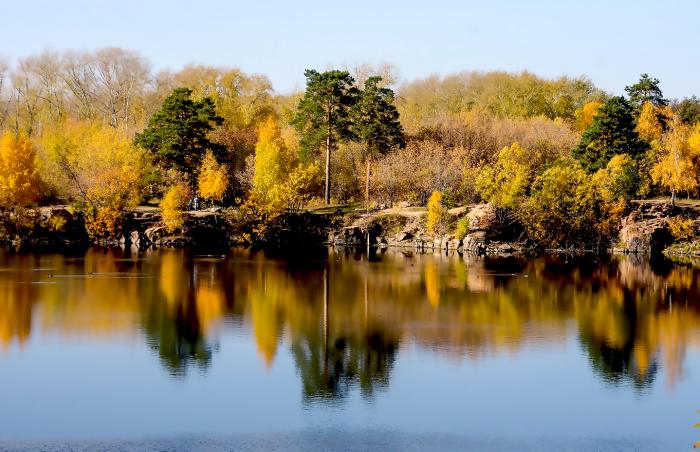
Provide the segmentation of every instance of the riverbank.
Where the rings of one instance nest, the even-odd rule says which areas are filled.
[[[419,250],[452,250],[484,254],[502,254],[548,252],[586,252],[595,251],[573,243],[570,249],[549,250],[540,248],[531,240],[515,220],[505,215],[491,204],[474,204],[449,210],[444,232],[440,234],[430,234],[425,227],[426,208],[411,207],[387,209],[367,214],[346,215],[344,227],[331,231],[328,243],[341,246],[368,246],[413,248]],[[664,201],[637,201],[632,204],[622,219],[617,240],[606,250],[612,253],[659,253],[700,256],[700,210],[694,206],[674,206]],[[457,224],[462,219],[466,219],[467,227],[460,232]],[[679,237],[678,223],[682,223],[682,230]]]
[[[110,238],[93,240],[88,235],[82,213],[69,206],[58,205],[26,209],[0,211],[0,243],[14,247],[37,248],[49,247],[116,246],[143,249],[151,247],[191,247],[224,248],[232,246],[257,247],[297,251],[324,245],[352,247],[406,248],[420,251],[454,251],[484,254],[536,253],[545,251],[576,252],[592,251],[575,245],[565,250],[546,250],[531,241],[518,223],[491,204],[474,204],[450,209],[439,233],[430,233],[426,227],[427,208],[405,205],[398,207],[372,210],[368,212],[350,207],[281,215],[271,219],[250,218],[235,208],[216,208],[185,212],[185,226],[172,233],[164,225],[159,209],[155,207],[139,207],[125,211],[121,219],[119,231]],[[694,205],[674,206],[662,201],[639,201],[632,204],[622,219],[617,240],[607,251],[619,253],[659,253],[700,256],[700,210]]]

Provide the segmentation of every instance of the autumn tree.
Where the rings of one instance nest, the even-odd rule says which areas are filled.
[[[482,167],[475,181],[476,188],[482,198],[498,207],[507,208],[514,208],[526,194],[534,176],[532,168],[535,159],[523,148],[517,143],[513,143],[510,147],[505,147],[499,152],[497,161],[492,165],[486,165]]]
[[[36,153],[33,145],[27,137],[23,135],[17,136],[9,131],[4,133],[0,139],[0,206],[7,207],[24,204],[34,200],[38,197],[39,181],[35,160]]]
[[[191,198],[191,191],[187,183],[180,183],[169,188],[160,205],[163,222],[168,232],[172,233],[182,228],[185,224],[185,210],[188,202]]]
[[[259,126],[258,139],[255,148],[255,156],[253,182],[253,189],[256,195],[263,199],[268,199],[270,190],[277,184],[284,180],[289,174],[293,167],[294,161],[293,156],[288,152],[279,127],[276,120],[273,116],[269,116],[267,120]]]
[[[688,126],[682,123],[679,119],[675,118],[665,136],[661,150],[661,156],[658,162],[652,168],[652,177],[655,182],[660,184],[671,192],[671,200],[674,205],[678,191],[692,190],[698,186],[698,160],[700,156],[700,146],[695,146]]]
[[[655,106],[647,100],[642,106],[638,117],[636,129],[640,137],[650,143],[660,140],[664,129],[663,123],[659,120],[659,114]]]
[[[530,197],[520,206],[519,213],[520,220],[531,239],[545,248],[565,248],[586,246],[599,249],[608,245],[616,233],[624,206],[624,202],[618,201],[606,202],[591,178],[580,166],[577,162],[562,162],[544,171],[534,182]]]
[[[211,199],[218,200],[222,199],[228,187],[228,172],[225,165],[218,163],[212,151],[208,150],[205,155],[202,161],[198,176],[198,194],[205,199]]]
[[[315,162],[301,163],[294,168],[283,181],[273,186],[268,195],[268,202],[265,208],[271,213],[278,213],[286,210],[292,212],[298,212],[319,192],[322,172],[321,167]]]
[[[615,154],[626,154],[635,159],[640,157],[648,146],[639,136],[637,132],[632,107],[627,100],[620,96],[612,98],[600,107],[592,122],[583,134],[580,142],[573,152],[574,157],[580,161],[583,168],[590,173],[594,172],[606,166],[608,162]]]
[[[622,199],[629,201],[636,195],[640,185],[640,176],[637,162],[626,154],[620,154],[613,157],[608,163],[606,167],[599,170],[592,175],[592,182],[605,201],[610,202],[614,202]]]
[[[308,70],[304,73],[306,77],[306,90],[303,97],[299,102],[296,114],[291,122],[301,135],[301,148],[302,156],[306,157],[320,148],[321,143],[325,142],[325,203],[330,204],[331,182],[331,154],[337,142],[354,138],[351,114],[358,97],[358,90],[354,85],[354,79],[345,71],[334,70],[321,73],[314,70]]]
[[[382,78],[377,76],[371,76],[366,80],[358,98],[353,114],[353,127],[358,137],[364,145],[364,154],[366,165],[365,198],[369,208],[370,174],[370,168],[372,159],[385,154],[394,147],[405,147],[403,128],[399,120],[399,114],[394,104],[394,93],[391,89],[381,86]]]
[[[428,210],[426,227],[430,233],[437,234],[444,232],[446,219],[447,219],[447,210],[442,203],[442,194],[438,191],[434,191],[430,196],[427,207]]]
[[[575,117],[576,121],[575,122],[576,128],[582,132],[588,128],[592,122],[594,117],[598,111],[598,109],[603,105],[602,101],[594,100],[584,104],[580,109],[576,111]]]
[[[133,144],[123,131],[97,123],[65,123],[61,128],[45,132],[42,138],[45,156],[43,166],[46,180],[57,194],[65,199],[74,200],[86,206],[88,232],[95,238],[106,238],[114,234],[119,229],[123,209],[137,204],[139,199],[139,184],[145,159],[144,152]]]
[[[61,55],[59,76],[72,96],[72,101],[82,120],[100,120],[114,127],[126,127],[139,123],[142,116],[140,112],[143,108],[144,92],[151,78],[148,63],[135,51],[112,47],[108,47],[85,53],[69,52]],[[49,82],[50,71],[41,76],[43,80]],[[45,83],[45,86],[57,86],[53,83]]]
[[[134,143],[150,152],[156,163],[166,168],[172,168],[189,175],[193,174],[199,166],[207,150],[213,150],[216,157],[222,152],[221,146],[211,142],[207,136],[214,126],[222,123],[223,119],[217,115],[212,99],[207,97],[197,101],[191,98],[192,90],[188,88],[177,88],[166,98],[161,107],[150,119],[147,128],[135,137]]]

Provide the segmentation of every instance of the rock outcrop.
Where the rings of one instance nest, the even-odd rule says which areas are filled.
[[[649,253],[661,251],[667,246],[672,243],[673,238],[668,227],[668,221],[675,211],[670,204],[654,204],[646,203],[641,205],[622,220],[622,227],[619,233],[619,240],[615,250],[620,251],[638,253]]]
[[[329,235],[329,244],[356,247],[367,246],[368,233],[371,246],[375,244],[381,247],[396,247],[413,248],[418,250],[465,251],[481,254],[492,253],[510,253],[516,251],[517,247],[494,239],[501,238],[496,208],[488,204],[479,204],[450,210],[453,221],[466,215],[469,222],[469,233],[463,238],[459,238],[452,234],[431,234],[425,229],[425,216],[412,211],[406,211],[403,215],[394,213],[380,213],[358,217],[349,225],[333,231]]]

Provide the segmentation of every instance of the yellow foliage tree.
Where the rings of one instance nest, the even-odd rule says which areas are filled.
[[[163,222],[167,230],[172,233],[184,226],[185,222],[185,215],[184,211],[191,196],[191,191],[188,184],[184,183],[180,183],[170,187],[160,205]]]
[[[531,167],[536,159],[517,143],[513,143],[511,146],[503,148],[499,153],[497,162],[493,165],[485,165],[477,176],[475,183],[477,190],[482,198],[499,207],[515,207],[520,199],[525,193],[530,184],[531,174]]]
[[[228,182],[227,171],[225,165],[219,164],[211,151],[207,151],[201,165],[198,178],[198,192],[201,197],[213,199],[221,199],[228,187]]]
[[[69,122],[45,132],[42,138],[44,154],[41,170],[47,175],[43,179],[52,182],[54,190],[62,197],[79,201],[85,204],[88,231],[93,238],[108,238],[119,230],[122,210],[137,204],[139,199],[139,187],[144,161],[144,154],[142,150],[134,146],[129,136],[123,131],[103,124],[82,122]]]
[[[674,118],[669,130],[664,137],[660,158],[651,171],[652,179],[666,188],[671,192],[672,204],[675,204],[676,195],[678,191],[692,190],[698,186],[698,173],[699,167],[697,163],[700,153],[700,147],[696,146],[694,140],[694,134],[690,134],[689,128],[678,119]]]
[[[663,132],[663,127],[659,119],[658,112],[652,103],[647,101],[642,106],[637,123],[636,129],[640,137],[651,143],[660,140]]]
[[[427,207],[428,211],[427,216],[427,224],[426,226],[429,232],[435,234],[443,233],[447,216],[447,210],[442,203],[442,194],[438,191],[434,191],[429,198]]]
[[[580,109],[576,111],[576,126],[579,131],[585,131],[592,122],[593,118],[597,112],[600,107],[603,103],[599,101],[590,101],[583,105]]]
[[[700,155],[700,123],[695,125],[690,133],[688,140],[688,144],[692,153],[696,155]]]
[[[547,248],[567,248],[573,245],[578,247],[585,246],[596,248],[607,246],[616,233],[625,204],[623,200],[608,202],[604,200],[595,184],[578,163],[556,165],[550,168],[537,178],[533,184],[531,196],[519,208],[519,217],[529,235],[534,241]]]
[[[259,134],[255,149],[255,169],[253,179],[253,192],[260,198],[264,200],[268,200],[270,190],[281,181],[285,179],[292,169],[294,160],[288,151],[283,138],[279,127],[274,117],[270,116],[262,124],[259,129]]]
[[[621,200],[619,199],[629,200],[635,195],[639,187],[640,181],[636,163],[628,154],[617,154],[608,163],[606,167],[599,170],[591,176],[591,181],[606,202],[611,202]]]
[[[29,139],[25,136],[17,136],[7,131],[0,139],[0,206],[6,207],[23,204],[33,201],[37,197],[39,182],[35,160],[35,150]]]
[[[306,164],[299,164],[289,175],[283,182],[272,186],[268,193],[267,200],[268,198],[267,210],[271,212],[280,212],[284,210],[295,211],[301,210],[304,206],[314,195],[318,193],[321,187],[322,170],[318,163],[314,162]]]

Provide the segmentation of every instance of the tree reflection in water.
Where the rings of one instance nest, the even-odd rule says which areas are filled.
[[[700,345],[699,272],[694,266],[623,256],[601,261],[590,258],[486,258],[391,252],[366,254],[332,250],[327,256],[295,262],[246,251],[232,251],[226,259],[198,256],[183,250],[159,250],[140,255],[92,249],[78,259],[54,255],[14,255],[0,252],[0,349],[24,344],[36,328],[69,336],[143,335],[169,373],[184,379],[191,367],[205,372],[216,355],[218,334],[228,327],[250,332],[263,364],[271,368],[281,348],[288,348],[301,376],[303,399],[308,403],[338,401],[357,388],[366,399],[387,387],[402,344],[415,344],[452,359],[476,360],[505,351],[515,354],[535,343],[561,343],[574,334],[603,384],[628,384],[642,392],[652,385],[662,369],[669,389],[683,374],[686,349]]]

